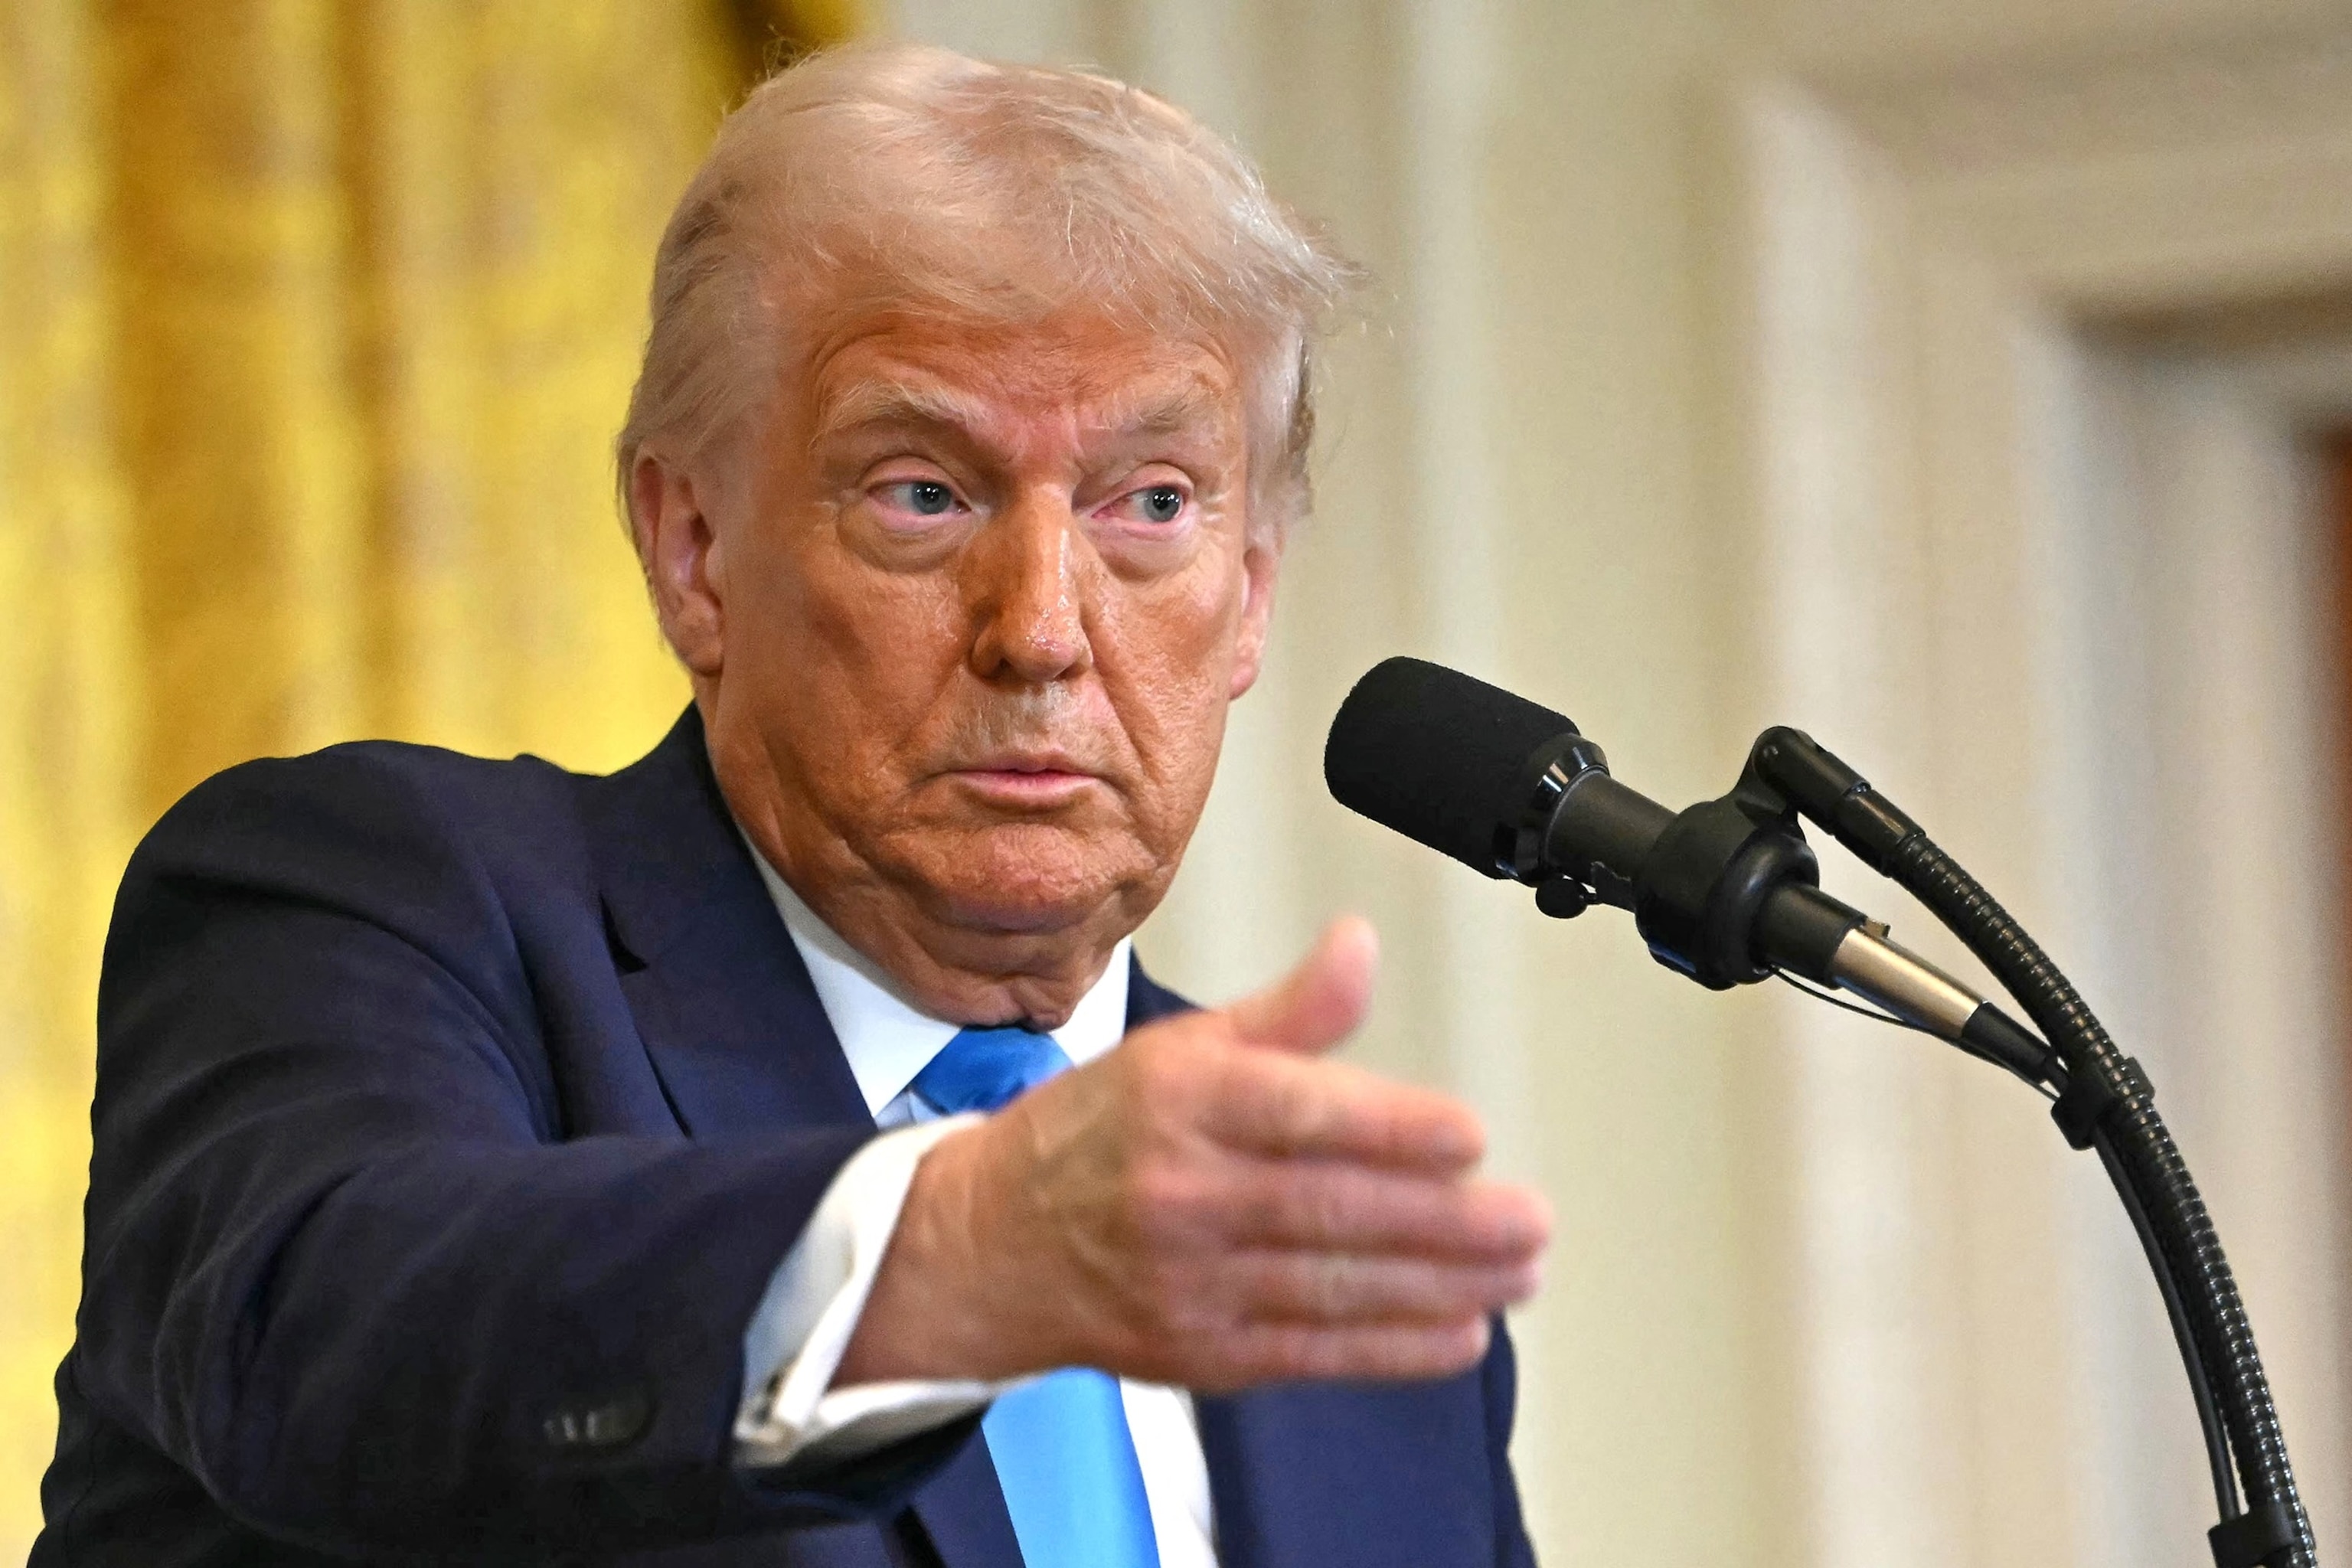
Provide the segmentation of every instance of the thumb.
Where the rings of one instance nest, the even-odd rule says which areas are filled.
[[[1367,1012],[1378,963],[1378,938],[1371,925],[1360,916],[1341,916],[1327,926],[1308,955],[1282,980],[1224,1010],[1237,1035],[1247,1044],[1307,1054],[1322,1053],[1354,1030]]]

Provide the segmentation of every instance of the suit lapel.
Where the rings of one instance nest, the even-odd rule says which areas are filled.
[[[949,1465],[916,1494],[912,1506],[941,1563],[949,1568],[1023,1568],[1023,1557],[983,1436],[976,1429]]]
[[[588,805],[612,947],[642,1040],[681,1128],[698,1140],[792,1127],[871,1124],[869,1111],[796,948],[775,909],[710,771],[699,716],[690,708],[656,751],[628,770],[592,783]],[[1022,1568],[1019,1549],[983,1440],[976,1430],[952,1460],[918,1493],[911,1507],[946,1568]]]
[[[658,747],[629,769],[591,784],[585,808],[595,847],[609,937],[642,1040],[680,1126],[695,1139],[799,1127],[870,1124],[870,1116],[800,956],[774,908],[710,771],[698,715],[690,707]]]
[[[1129,1033],[1162,1018],[1195,1010],[1195,1005],[1160,985],[1147,974],[1130,952],[1129,984],[1125,1028]]]

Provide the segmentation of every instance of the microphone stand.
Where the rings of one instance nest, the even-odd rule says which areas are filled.
[[[1640,812],[1665,813],[1615,785],[1598,746],[1573,733],[1531,761],[1528,814],[1505,861],[1535,883],[1544,912],[1566,919],[1599,901],[1627,908],[1659,961],[1717,990],[1788,971],[1866,996],[1903,1021],[1997,1063],[2054,1099],[2051,1114],[2073,1148],[2095,1152],[2117,1190],[2161,1290],[2204,1433],[2220,1521],[2208,1534],[2218,1568],[2316,1568],[2315,1543],[2294,1482],[2278,1416],[2239,1290],[2202,1199],[2155,1104],[2153,1087],[2138,1062],[2122,1053],[2061,971],[1998,901],[1907,816],[1804,733],[1783,726],[1760,735],[1732,793],[1675,815],[1661,831]],[[1885,930],[1818,890],[1818,869],[1799,819],[1810,820],[1922,903],[1982,962],[2041,1031],[2039,1039],[1942,973],[1885,940]],[[1578,791],[1589,791],[1583,824],[1622,822],[1624,843],[1652,841],[1638,858],[1563,840],[1558,825],[1578,815],[1557,808]]]

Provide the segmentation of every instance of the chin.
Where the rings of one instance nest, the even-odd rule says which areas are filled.
[[[965,836],[925,857],[918,874],[935,900],[938,912],[949,925],[1011,935],[1043,935],[1087,922],[1142,885],[1165,885],[1153,858],[1123,834],[1113,843],[1102,842],[1094,835],[1036,825],[1008,825]]]

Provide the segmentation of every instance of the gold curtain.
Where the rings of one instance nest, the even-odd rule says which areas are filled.
[[[0,1552],[19,1558],[37,1525],[37,1483],[55,1437],[50,1378],[68,1339],[77,1284],[98,952],[115,880],[140,830],[194,782],[241,758],[380,734],[607,769],[651,744],[686,691],[653,626],[612,501],[607,457],[636,363],[654,236],[722,110],[764,62],[857,28],[856,5],[826,0],[0,0]]]

